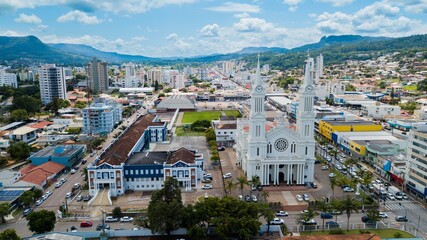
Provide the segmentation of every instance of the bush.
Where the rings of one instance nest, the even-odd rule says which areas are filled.
[[[331,235],[343,235],[344,233],[345,232],[341,229],[333,229],[335,230],[330,230],[329,233]]]
[[[118,218],[120,218],[122,216],[122,212],[120,207],[115,207],[112,212],[113,217]]]
[[[359,230],[360,234],[370,234],[370,231],[364,230],[360,230],[360,232]]]
[[[3,166],[7,164],[8,163],[8,159],[5,157],[0,157],[0,166]]]
[[[402,234],[403,233],[397,232],[395,234],[394,232],[394,236],[393,234],[394,238],[402,238],[403,237]]]

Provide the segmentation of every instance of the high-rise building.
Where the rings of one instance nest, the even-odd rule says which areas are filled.
[[[103,98],[96,98],[93,104],[83,109],[82,108],[83,126],[83,132],[87,134],[105,134],[110,133],[113,129],[115,124],[119,123],[122,119],[122,114],[121,105],[115,102],[107,100]]]
[[[408,191],[418,196],[423,199],[426,199],[427,195],[427,133],[427,124],[423,123],[424,124],[420,124],[414,125],[409,134],[408,144],[407,151],[407,158],[406,171],[405,176],[397,176],[406,180],[406,187]]]
[[[315,79],[315,80],[317,83],[322,76],[323,78],[323,70],[324,66],[323,61],[323,55],[321,54],[317,57],[316,58]]]
[[[151,69],[147,71],[147,82],[148,86],[152,86],[154,85],[156,81],[160,84],[161,83],[162,71],[158,69]]]
[[[18,86],[17,81],[17,75],[13,73],[7,73],[4,69],[0,69],[0,86],[10,86],[15,88]]]
[[[89,88],[93,91],[99,92],[103,92],[108,91],[109,82],[108,79],[108,66],[106,62],[101,61],[94,57],[92,61],[88,64],[87,69],[86,68],[89,84]]]
[[[48,64],[40,67],[39,72],[39,77],[40,91],[42,104],[46,105],[51,102],[55,98],[66,99],[66,85],[64,76],[64,72],[62,67],[58,67],[54,64]]]

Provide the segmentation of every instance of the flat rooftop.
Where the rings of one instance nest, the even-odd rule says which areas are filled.
[[[85,145],[81,144],[74,144],[70,145],[63,145],[51,146],[45,147],[45,148],[30,156],[30,160],[31,158],[40,157],[48,157],[52,156],[57,157],[63,157],[70,156],[74,154],[78,151],[83,148],[85,148]]]
[[[356,125],[377,125],[370,121],[343,121],[327,120],[323,120],[322,121],[331,124],[329,125],[337,126]]]

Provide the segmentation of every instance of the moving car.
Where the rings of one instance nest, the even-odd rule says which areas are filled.
[[[128,216],[123,216],[125,217],[120,218],[120,222],[132,222],[133,220],[133,218]]]
[[[391,193],[388,193],[387,196],[388,199],[392,200],[396,200],[395,196]]]
[[[274,218],[271,222],[270,220],[270,225],[280,225],[284,224],[284,220],[279,218]]]
[[[202,187],[202,189],[212,189],[212,184],[204,184]]]
[[[397,222],[406,222],[409,220],[405,217],[407,216],[396,216],[395,219]]]
[[[104,224],[98,224],[96,228],[96,231],[99,231],[103,229],[109,230],[110,228],[111,227],[107,224],[102,225]]]
[[[288,213],[285,211],[277,211],[276,214],[276,216],[288,216]]]
[[[93,225],[93,223],[89,221],[85,221],[80,223],[80,227],[92,227]]]
[[[105,222],[117,222],[118,220],[118,219],[111,216],[107,216],[105,219]]]
[[[302,202],[303,200],[302,196],[298,194],[297,193],[296,198],[299,202]]]

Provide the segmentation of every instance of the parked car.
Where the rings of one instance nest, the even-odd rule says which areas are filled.
[[[311,186],[313,189],[317,189],[318,187],[316,183],[312,182],[311,185]]]
[[[202,181],[202,183],[211,183],[211,179],[207,178],[204,178]]]
[[[32,208],[28,208],[23,211],[23,216],[27,216],[34,210]]]
[[[87,160],[82,160],[81,164],[86,164],[87,162]]]
[[[284,220],[279,218],[274,218],[271,222],[270,220],[270,225],[280,225],[284,224]]]
[[[58,188],[62,186],[63,182],[60,181],[55,184],[55,188]]]
[[[263,190],[263,186],[261,185],[257,185],[257,189],[258,191],[262,191]]]
[[[285,211],[277,211],[276,214],[276,216],[288,216],[288,213]]]
[[[36,201],[35,205],[38,206],[42,204],[44,202],[42,201],[44,200],[40,199]]]
[[[219,151],[224,151],[225,149],[225,147],[224,146],[220,146],[216,149]]]
[[[301,220],[301,223],[304,225],[317,225],[317,222],[313,219],[311,219],[307,221]]]
[[[361,219],[361,221],[367,224],[376,224],[376,221],[373,219],[371,219],[367,216],[362,216]]]
[[[133,218],[128,216],[123,216],[125,217],[120,218],[120,222],[132,222],[133,220]]]
[[[387,196],[388,199],[391,200],[396,200],[395,196],[391,193],[388,193]]]
[[[350,187],[346,187],[342,189],[344,190],[342,191],[347,192],[354,192],[354,189]]]
[[[306,186],[309,190],[311,188],[311,184],[310,183],[306,183]]]
[[[204,184],[202,187],[202,189],[212,189],[212,184]]]
[[[403,200],[403,193],[399,192],[396,192],[395,195],[395,199],[399,200]]]
[[[98,224],[96,228],[96,231],[99,231],[103,229],[109,230],[110,228],[111,227],[107,224],[102,225],[104,224]]]
[[[59,180],[63,183],[64,183],[68,180],[67,179],[66,177],[62,178]]]
[[[328,176],[331,178],[336,177],[336,174],[334,173],[330,173]]]
[[[105,222],[117,222],[118,220],[118,218],[115,218],[111,216],[107,216],[105,219]]]
[[[78,195],[80,196],[77,196],[76,201],[79,202],[83,200],[83,199],[82,195]]]
[[[208,179],[212,180],[213,178],[211,174],[209,173],[204,175],[204,179]]]
[[[334,216],[330,213],[326,212],[322,212],[321,214],[320,212],[320,217],[323,219],[332,219],[333,217]]]
[[[325,223],[328,228],[329,226],[329,229],[335,228],[339,228],[340,227],[339,223],[338,223],[334,221],[329,221]]]
[[[89,221],[85,221],[80,223],[80,227],[92,227],[93,225],[93,223]]]
[[[74,169],[74,168],[72,169],[71,169],[70,173],[73,174],[74,174],[78,171]]]
[[[83,197],[83,201],[85,201],[85,202],[90,200],[91,198],[91,196],[89,195],[87,195]]]
[[[310,200],[308,194],[303,194],[303,197],[304,201],[308,201],[307,202]]]
[[[80,188],[80,184],[79,183],[75,183],[72,188],[73,189],[79,189]]]
[[[303,200],[302,196],[298,194],[297,193],[296,198],[299,202],[302,202]]]
[[[325,165],[321,167],[321,171],[322,169],[324,171],[329,169],[329,166],[327,165]]]
[[[245,197],[245,201],[248,202],[252,201],[251,200],[251,199],[249,195],[246,195]]]
[[[252,198],[251,198],[253,202],[257,202],[257,197],[254,195],[252,195]]]
[[[384,212],[379,212],[379,217],[384,218],[388,218],[388,215]]]
[[[50,195],[52,195],[53,192],[51,191],[46,191],[45,194],[48,198]]]
[[[408,220],[406,216],[396,216],[395,219],[397,222],[407,222]]]

